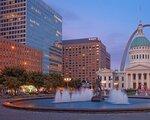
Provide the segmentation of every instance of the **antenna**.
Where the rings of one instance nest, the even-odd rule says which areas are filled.
[[[142,7],[141,0],[139,0],[138,4],[139,2],[138,11],[138,20],[141,25],[142,22],[141,18],[142,14]]]

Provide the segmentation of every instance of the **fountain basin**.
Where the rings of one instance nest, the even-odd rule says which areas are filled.
[[[94,112],[102,113],[106,112],[104,113],[123,112],[141,112],[150,111],[150,99],[145,97],[140,98],[136,97],[132,98],[129,98],[129,104],[125,105],[121,104],[123,105],[108,103],[107,100],[106,100],[102,102],[96,102],[86,101],[76,102],[58,103],[54,103],[54,100],[55,99],[46,97],[47,98],[40,98],[24,99],[20,99],[9,101],[4,102],[3,105],[6,107],[17,109],[29,110],[34,111],[41,111],[46,112],[53,111],[70,112],[81,112],[96,113]]]

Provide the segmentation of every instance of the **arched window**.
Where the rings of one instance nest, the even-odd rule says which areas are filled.
[[[143,55],[143,60],[144,58],[144,53]]]
[[[144,80],[148,79],[147,78],[147,74],[146,73],[142,74],[144,75]]]
[[[141,53],[139,56],[139,59],[141,59]]]
[[[147,53],[145,56],[145,59],[147,59]]]

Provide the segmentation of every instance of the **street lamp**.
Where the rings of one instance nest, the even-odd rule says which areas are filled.
[[[71,78],[64,78],[64,82],[66,82],[67,86],[68,89],[69,85],[68,84],[71,80]]]

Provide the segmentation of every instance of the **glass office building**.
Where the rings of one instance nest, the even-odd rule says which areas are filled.
[[[41,0],[0,0],[0,36],[11,40],[15,40],[16,41],[27,45],[31,47],[36,48],[42,51],[43,51],[43,71],[44,73],[48,73],[50,71],[49,67],[50,63],[49,56],[49,47],[53,45],[55,41],[61,41],[62,39],[62,17],[55,11],[49,6]]]

